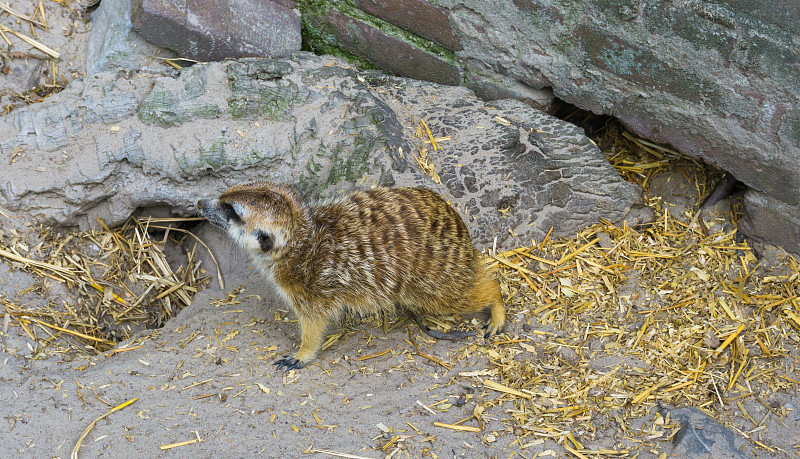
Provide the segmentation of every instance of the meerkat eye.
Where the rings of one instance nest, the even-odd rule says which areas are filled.
[[[269,235],[259,230],[256,235],[261,249],[264,253],[272,249],[274,244],[273,242],[273,238]]]
[[[227,220],[229,221],[242,222],[241,217],[237,213],[233,206],[228,203],[221,203],[220,207]]]

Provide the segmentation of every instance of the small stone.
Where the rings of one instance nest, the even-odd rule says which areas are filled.
[[[697,459],[704,458],[723,458],[744,459],[744,456],[735,444],[736,435],[729,429],[722,425],[706,414],[694,407],[684,407],[667,411],[671,419],[680,423],[681,428],[673,438],[674,449],[671,456]]]
[[[598,239],[598,243],[600,247],[606,249],[610,249],[614,247],[614,242],[608,234],[604,232],[599,232],[595,235]]]
[[[720,346],[721,342],[712,329],[708,329],[704,334],[703,338],[703,342],[705,346],[711,349],[716,349]]]
[[[571,347],[562,346],[557,349],[556,354],[563,360],[569,364],[573,366],[577,362],[579,358],[577,353]]]

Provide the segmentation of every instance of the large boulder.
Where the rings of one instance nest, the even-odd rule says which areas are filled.
[[[0,153],[11,160],[8,167],[0,170],[0,206],[14,213],[54,226],[89,228],[101,217],[109,225],[121,223],[136,211],[153,214],[193,215],[198,197],[215,195],[230,185],[260,179],[292,183],[307,199],[329,196],[353,189],[382,185],[424,185],[441,193],[462,213],[479,245],[511,246],[530,243],[531,237],[540,241],[552,226],[554,235],[570,235],[601,218],[614,222],[636,217],[642,191],[622,179],[578,128],[513,100],[486,105],[466,89],[356,71],[340,61],[304,53],[290,59],[276,60],[246,59],[198,65],[170,75],[141,72],[132,74],[100,73],[72,83],[65,91],[0,119]],[[424,119],[441,147],[435,150],[420,125]],[[426,161],[431,170],[424,172],[414,155]]]
[[[238,57],[283,57],[299,50],[301,45],[300,18],[294,10],[292,0],[236,0],[207,1],[187,0],[172,1],[150,0],[132,0],[130,14],[134,29],[143,37],[154,44],[173,50],[182,57],[205,61],[212,61]]]
[[[309,44],[329,51],[333,40],[340,39],[340,47],[388,70],[425,79],[435,79],[440,72],[413,65],[421,59],[403,59],[410,53],[379,34],[383,34],[450,64],[461,71],[463,83],[488,99],[514,97],[545,106],[549,105],[540,90],[551,89],[558,98],[592,112],[617,117],[636,135],[658,142],[731,173],[751,189],[745,203],[748,211],[740,229],[754,238],[776,243],[800,255],[800,234],[796,225],[800,215],[800,61],[797,37],[800,33],[800,4],[788,0],[770,3],[702,0],[687,3],[679,0],[622,2],[615,0],[581,0],[573,2],[555,2],[540,0],[435,0],[435,7],[422,0],[398,0],[396,8],[381,0],[323,3],[298,0],[297,5],[304,12]],[[347,31],[361,30],[355,47]],[[326,8],[332,8],[347,19],[335,20]],[[433,25],[443,32],[436,36],[425,32]]]

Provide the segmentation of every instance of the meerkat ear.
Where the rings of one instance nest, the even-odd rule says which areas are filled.
[[[266,252],[272,249],[274,245],[274,239],[268,234],[262,231],[257,231],[256,237],[257,237],[260,247],[263,252]]]

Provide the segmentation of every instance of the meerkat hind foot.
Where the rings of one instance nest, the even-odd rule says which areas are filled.
[[[495,336],[503,332],[505,327],[505,323],[499,324],[493,324],[490,320],[490,322],[486,324],[484,328],[486,331],[484,335],[484,339],[488,339],[492,336]]]

